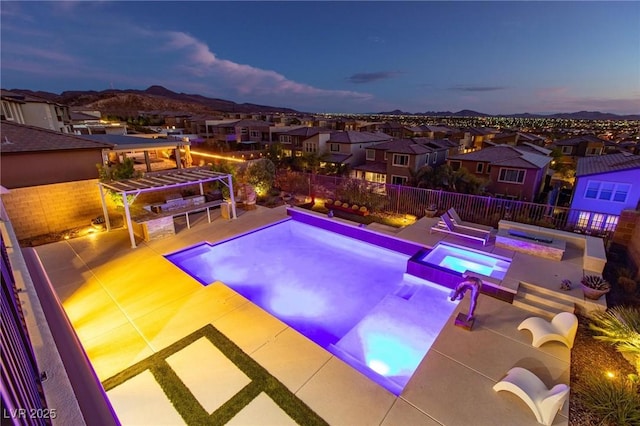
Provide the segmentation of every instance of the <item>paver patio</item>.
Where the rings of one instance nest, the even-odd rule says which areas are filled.
[[[154,354],[208,324],[220,331],[330,424],[387,425],[397,424],[452,425],[537,425],[536,419],[524,403],[509,393],[492,391],[492,387],[513,366],[528,368],[549,385],[560,382],[569,383],[570,350],[554,341],[537,348],[531,346],[529,332],[516,330],[517,324],[532,314],[508,303],[481,295],[476,312],[477,320],[471,333],[453,325],[453,317],[468,310],[468,299],[463,300],[456,309],[400,396],[396,397],[302,335],[219,282],[205,287],[165,259],[163,255],[203,241],[219,241],[287,217],[285,208],[261,209],[244,212],[235,222],[217,218],[208,224],[206,218],[193,216],[191,229],[180,229],[177,236],[140,244],[137,249],[131,249],[126,229],[37,247],[37,251],[53,285],[100,379],[105,380]],[[208,371],[198,375],[187,372],[190,363],[195,370],[204,363],[197,351],[186,351],[177,358],[179,374],[194,394],[222,392],[236,379],[231,362],[225,374],[213,376]],[[145,375],[132,384],[127,382],[109,392],[118,415],[134,424],[140,419],[135,398],[164,397]],[[281,424],[286,415],[266,394],[261,394],[232,419],[233,424]],[[429,233],[426,223],[419,221],[394,235],[431,246],[443,237]],[[502,250],[500,254],[523,259],[524,267],[513,265],[525,276],[538,273],[545,265],[520,253],[515,256]],[[561,262],[561,273],[582,273],[576,262]],[[568,403],[552,424],[568,424]],[[213,399],[201,402],[209,413],[220,401]],[[527,269],[527,260],[536,265],[536,269]],[[485,250],[496,250],[492,243]],[[166,408],[166,399],[160,405]]]

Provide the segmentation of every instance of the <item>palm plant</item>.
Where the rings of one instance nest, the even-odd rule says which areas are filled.
[[[624,355],[628,355],[640,374],[640,309],[632,307],[622,306],[617,306],[604,312],[597,312],[592,314],[590,328],[600,334],[593,338],[615,345],[616,349]]]

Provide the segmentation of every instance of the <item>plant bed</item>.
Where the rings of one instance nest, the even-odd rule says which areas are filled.
[[[354,209],[350,206],[336,205],[336,203],[325,203],[325,208],[336,211],[341,211],[361,216],[368,216],[370,211],[366,210],[362,211],[360,207],[357,208],[359,209]]]

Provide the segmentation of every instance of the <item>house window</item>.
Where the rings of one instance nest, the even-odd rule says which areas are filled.
[[[1,119],[4,120],[13,120],[13,115],[12,117],[11,109],[8,103],[6,102],[2,102],[2,115]]]
[[[387,161],[388,158],[387,153],[385,150],[384,155],[384,161]]]
[[[587,155],[594,156],[596,155],[600,155],[601,151],[601,148],[597,148],[593,147],[587,150]]]
[[[486,171],[486,174],[490,174],[491,170],[491,167],[493,167],[489,164],[488,164],[485,171]]]
[[[621,202],[624,203],[626,201],[631,185],[627,184],[597,181],[588,181],[585,193],[584,198],[597,200]]]
[[[483,173],[484,169],[484,163],[477,163],[476,168],[476,173]]]
[[[317,151],[317,146],[315,143],[311,142],[306,142],[305,145],[305,152],[312,153],[316,153]]]
[[[340,144],[335,143],[331,143],[330,146],[330,151],[333,152],[339,152],[340,150]]]
[[[250,137],[253,138],[259,138],[261,137],[261,133],[258,131],[253,130],[251,131],[250,132]]]
[[[449,163],[452,169],[452,170],[456,171],[460,169],[461,167],[461,161],[450,161],[450,163]]]
[[[366,160],[375,160],[375,150],[371,149],[367,149],[366,152]]]
[[[248,129],[246,128],[240,128],[240,132],[242,135],[246,135],[248,133]]]
[[[409,156],[404,154],[393,154],[393,158],[392,162],[393,166],[396,166],[407,167],[409,162]]]
[[[370,172],[365,172],[365,180],[372,182],[381,183],[385,183],[386,181],[386,176],[385,174]]]
[[[525,170],[517,169],[501,168],[499,172],[499,176],[498,181],[503,182],[518,183],[520,184],[524,182]]]
[[[436,164],[438,155],[437,153],[434,153],[432,160],[432,164]]]
[[[281,135],[280,137],[280,141],[283,143],[291,143],[291,136],[287,135]]]
[[[568,155],[572,153],[572,146],[563,146],[562,149],[562,154],[566,154]]]
[[[394,185],[404,185],[408,178],[404,176],[391,175],[391,183]]]

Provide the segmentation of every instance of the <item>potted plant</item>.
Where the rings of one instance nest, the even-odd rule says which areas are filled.
[[[610,291],[611,286],[608,282],[601,277],[596,275],[586,275],[581,279],[581,284],[583,291],[585,297],[592,300],[597,300],[603,295]]]
[[[430,204],[425,211],[425,216],[430,218],[435,217],[435,216],[437,213],[437,206],[434,204]]]

